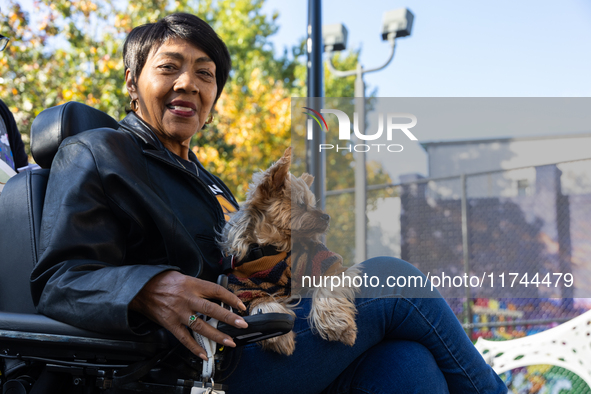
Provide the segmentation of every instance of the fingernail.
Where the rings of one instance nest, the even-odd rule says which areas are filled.
[[[236,344],[230,339],[227,338],[223,340],[223,344],[227,346],[234,347],[236,347]]]
[[[241,328],[247,328],[248,326],[248,325],[245,320],[241,319],[236,319],[235,322],[236,325]]]
[[[207,361],[208,361],[208,357],[205,354],[201,353],[200,352],[199,356],[202,360]]]
[[[243,302],[240,301],[238,305],[241,310],[244,311],[246,310],[246,307]]]

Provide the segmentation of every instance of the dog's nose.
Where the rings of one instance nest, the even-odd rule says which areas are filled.
[[[324,214],[320,216],[321,219],[327,221],[331,220],[330,219],[330,216],[328,214]]]

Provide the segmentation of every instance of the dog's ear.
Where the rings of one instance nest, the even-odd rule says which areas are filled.
[[[282,157],[283,158],[288,158],[286,159],[291,160],[291,155],[292,149],[293,148],[289,147],[284,151],[284,153]]]
[[[309,186],[307,187],[311,187],[312,184],[314,180],[314,176],[311,176],[313,175],[307,173],[303,173],[300,178]]]
[[[291,147],[286,149],[283,155],[270,169],[270,176],[272,187],[276,190],[280,190],[285,184],[286,179],[289,174],[289,169],[291,161]]]

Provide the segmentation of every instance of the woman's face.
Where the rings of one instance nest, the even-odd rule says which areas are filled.
[[[161,142],[170,150],[182,157],[186,157],[186,153],[191,138],[204,124],[213,106],[217,91],[215,63],[201,50],[186,41],[179,39],[173,39],[164,43],[155,51],[151,52],[138,78],[136,86],[132,83],[129,69],[126,74],[126,83],[132,99],[139,99],[139,107],[136,114],[153,128]]]

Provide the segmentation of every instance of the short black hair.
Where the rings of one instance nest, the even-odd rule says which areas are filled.
[[[150,53],[157,50],[167,40],[176,38],[186,40],[206,53],[213,61],[216,66],[216,74],[217,92],[215,101],[217,102],[226,83],[231,69],[231,60],[229,52],[225,44],[208,23],[194,15],[186,13],[173,13],[156,22],[139,26],[133,29],[126,38],[123,50],[123,56],[125,71],[130,70],[133,83],[135,84],[145,64]]]

